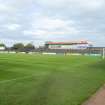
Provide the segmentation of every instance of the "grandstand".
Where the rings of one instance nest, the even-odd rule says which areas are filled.
[[[105,55],[105,54],[102,54],[105,52],[105,50],[103,53],[103,49],[105,49],[105,47],[94,47],[92,43],[88,41],[83,40],[81,41],[76,41],[62,42],[53,42],[49,41],[45,43],[45,47],[44,51],[47,52],[54,53],[58,53],[69,54],[67,53],[72,54],[80,54],[85,55],[83,54],[90,55],[97,55],[101,56],[102,55],[104,57],[103,55]]]
[[[84,41],[77,41],[63,42],[52,42],[50,41],[45,43],[45,48],[50,49],[76,49],[74,50],[79,49],[87,49],[87,47],[93,46],[89,43],[91,42],[86,41],[82,40]]]

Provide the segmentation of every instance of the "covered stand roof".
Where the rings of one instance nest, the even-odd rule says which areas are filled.
[[[63,42],[52,42],[50,41],[45,43],[48,45],[71,45],[84,44],[90,44],[86,41],[75,41]]]

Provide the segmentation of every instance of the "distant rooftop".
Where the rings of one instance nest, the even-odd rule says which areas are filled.
[[[46,42],[46,44],[51,45],[69,45],[82,44],[89,44],[89,42],[87,41],[75,41],[63,42],[55,42],[50,41]]]

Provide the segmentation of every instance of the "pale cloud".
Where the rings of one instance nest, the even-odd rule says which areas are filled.
[[[14,31],[20,28],[21,26],[18,24],[7,24],[3,26],[5,28],[11,31]]]
[[[50,29],[62,27],[65,28],[63,27],[67,27],[67,23],[62,20],[58,19],[51,19],[47,17],[42,17],[38,22],[36,26],[38,27],[39,22],[40,24],[39,28],[41,28],[41,27],[46,29]]]
[[[8,7],[6,5],[2,4],[0,4],[0,11],[7,11],[8,9]]]
[[[45,29],[53,29],[66,28],[64,29],[69,28],[69,24],[74,24],[74,22],[72,21],[68,21],[60,19],[54,18],[45,17],[41,17],[40,19],[39,17],[37,22],[36,20],[34,25],[33,23],[33,27]]]
[[[46,0],[37,0],[38,3],[51,9],[52,8],[59,8],[57,9],[62,8],[72,8],[73,10],[74,7],[82,9],[81,10],[81,11],[88,10],[96,10],[103,7],[101,6],[104,6],[105,2],[104,0],[58,0],[54,1]]]
[[[11,13],[15,11],[17,9],[13,6],[11,6],[3,2],[4,3],[0,3],[0,13],[3,14]]]
[[[31,31],[32,30],[26,31],[28,30],[23,31],[23,34],[26,35],[34,35],[40,37],[38,36],[42,36],[42,38],[43,38],[50,35],[54,35],[54,36],[59,35],[63,35],[67,34],[65,35],[72,34],[76,33],[76,35],[78,31],[74,29],[72,29],[70,30],[66,31],[68,30],[58,31],[49,31],[43,30]]]
[[[46,17],[39,17],[41,18],[37,18],[39,19],[33,23],[31,29],[30,30],[26,30],[22,32],[26,35],[30,35],[43,36],[41,37],[45,36],[44,37],[51,35],[55,36],[58,35],[63,35],[68,34],[66,35],[70,34],[74,35],[79,33],[79,29],[78,31],[75,27],[72,26],[75,24],[74,22],[69,20],[70,21],[59,19],[55,18],[57,19]]]
[[[92,11],[100,9],[104,6],[105,2],[104,0],[90,0],[92,1],[86,0],[71,0],[71,3],[75,4],[73,5],[78,7],[83,11],[87,10]]]

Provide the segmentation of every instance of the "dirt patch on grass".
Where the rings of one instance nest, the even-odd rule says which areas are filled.
[[[105,105],[105,85],[97,91],[91,98],[81,105]]]

